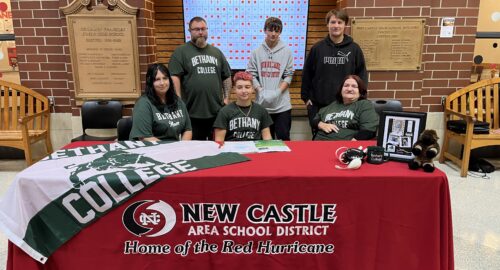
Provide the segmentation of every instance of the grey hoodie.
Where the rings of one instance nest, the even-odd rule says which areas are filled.
[[[265,108],[271,114],[284,112],[292,108],[290,100],[289,88],[281,93],[279,86],[281,81],[285,81],[290,85],[292,80],[293,72],[293,57],[290,49],[280,40],[274,48],[270,49],[264,41],[256,50],[252,51],[251,57],[247,67],[247,72],[251,73],[254,77],[253,83],[256,91],[256,102]],[[262,87],[262,90],[258,91],[257,90]]]

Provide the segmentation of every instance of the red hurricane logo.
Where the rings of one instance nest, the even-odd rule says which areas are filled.
[[[122,220],[125,227],[128,231],[137,236],[156,237],[166,234],[174,227],[176,220],[176,215],[174,209],[168,204],[160,200],[156,201],[148,200],[142,200],[130,204],[123,213]]]

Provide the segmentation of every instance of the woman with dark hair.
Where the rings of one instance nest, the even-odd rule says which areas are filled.
[[[367,89],[362,79],[356,75],[347,75],[344,80],[336,96],[336,100],[329,105],[321,109],[313,120],[313,125],[319,129],[313,140],[368,140],[375,137],[378,124],[379,118],[372,103],[367,99]]]
[[[130,134],[130,140],[137,140],[156,141],[161,140],[191,140],[192,136],[191,125],[190,119],[185,105],[182,100],[177,97],[174,88],[170,73],[166,66],[162,64],[153,64],[148,67],[146,78],[146,86],[144,94],[138,99],[134,107],[133,114],[133,125]]]

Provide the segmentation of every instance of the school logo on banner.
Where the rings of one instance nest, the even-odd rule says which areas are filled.
[[[174,209],[168,204],[162,201],[142,200],[144,201],[138,201],[131,204],[127,207],[123,214],[122,219],[124,225],[129,232],[137,236],[156,237],[166,234],[175,226],[176,216]]]
[[[106,153],[101,157],[89,162],[80,164],[71,164],[64,167],[66,169],[75,169],[72,170],[69,178],[75,188],[78,188],[87,182],[90,177],[97,177],[95,176],[111,173],[115,173],[119,171],[131,170],[146,167],[164,164],[142,154],[131,153],[121,150],[116,151],[110,151]]]

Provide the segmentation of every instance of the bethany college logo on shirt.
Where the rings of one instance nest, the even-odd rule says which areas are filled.
[[[217,74],[218,59],[216,57],[209,55],[198,55],[191,58],[192,66],[197,68],[196,69],[197,74]],[[201,66],[197,66],[201,64],[204,64]]]
[[[123,224],[129,232],[137,236],[156,237],[166,234],[173,228],[176,222],[176,215],[174,209],[168,204],[163,201],[142,200],[133,203],[128,206],[124,212],[122,218]]]

